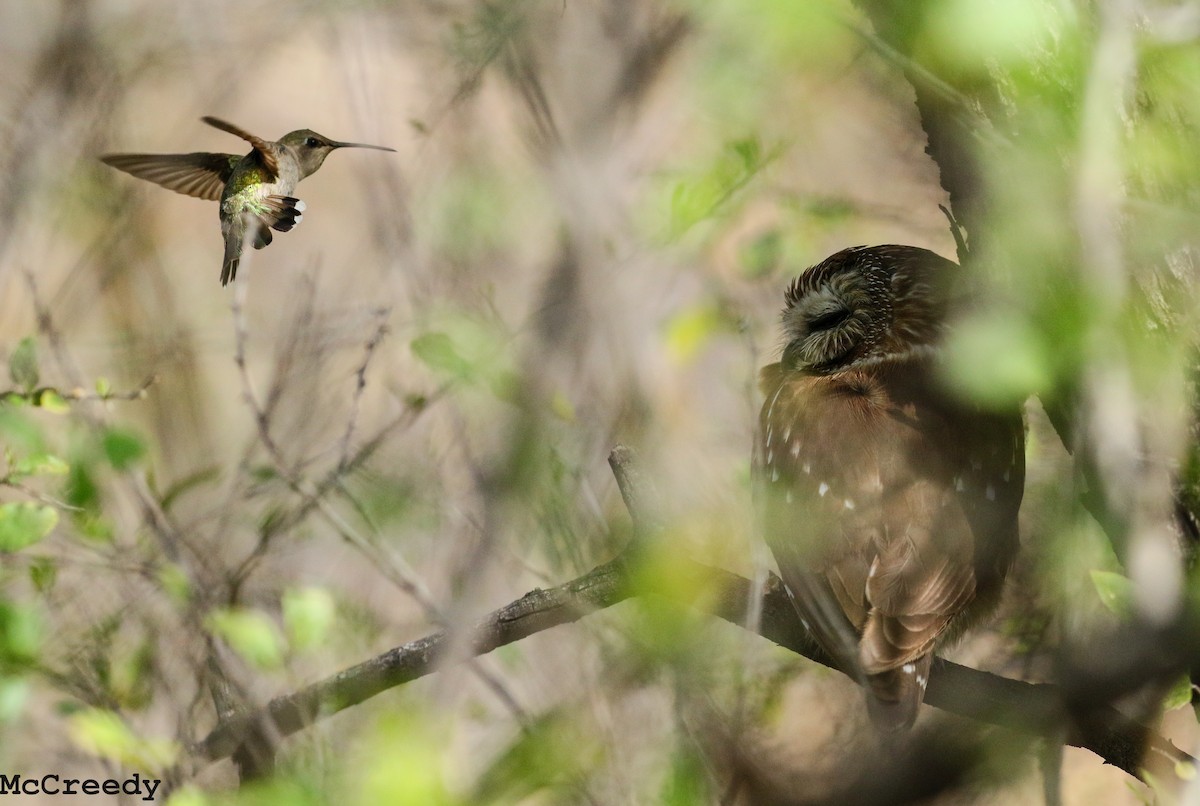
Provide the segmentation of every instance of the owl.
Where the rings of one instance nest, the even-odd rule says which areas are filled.
[[[982,410],[946,388],[938,362],[948,317],[962,285],[958,265],[917,246],[884,245],[844,249],[805,271],[788,286],[782,320],[785,342],[780,361],[761,370],[763,402],[756,439],[754,467],[763,530],[787,590],[809,632],[837,665],[865,685],[871,720],[884,731],[910,728],[922,703],[934,651],[994,605],[1018,547],[1017,517],[1024,484],[1024,424],[1019,406],[1007,411]]]

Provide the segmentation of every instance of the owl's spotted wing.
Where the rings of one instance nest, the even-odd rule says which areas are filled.
[[[887,727],[910,725],[921,701],[935,642],[979,599],[993,597],[1016,548],[1016,514],[1023,482],[1023,440],[1020,419],[982,416],[940,396],[926,366],[908,363],[827,377],[784,372],[776,365],[763,370],[764,402],[757,453],[766,537],[800,613],[834,657],[847,655],[845,631],[830,614],[835,602],[843,625],[850,623],[858,634],[853,660],[870,685],[873,717]]]
[[[207,200],[219,200],[236,164],[242,157],[228,154],[197,152],[186,154],[113,154],[102,156],[101,161],[117,169],[185,195]]]
[[[756,491],[765,535],[788,591],[808,629],[841,669],[854,677],[859,677],[858,637],[867,619],[866,581],[875,545],[881,540],[881,481],[877,457],[876,429],[863,416],[862,400],[831,393],[828,379],[785,372],[776,364],[763,369],[762,384],[765,393],[755,453]]]

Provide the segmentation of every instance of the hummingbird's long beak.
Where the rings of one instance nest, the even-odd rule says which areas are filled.
[[[395,152],[396,150],[392,148],[375,145],[358,143],[344,142],[334,142],[330,144],[334,148],[345,148],[347,147],[371,149],[391,152]]]

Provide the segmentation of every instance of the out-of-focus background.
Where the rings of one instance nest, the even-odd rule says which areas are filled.
[[[165,3],[148,0],[2,0],[0,21],[0,355],[16,357],[9,389],[56,391],[39,406],[0,405],[7,464],[0,499],[46,527],[37,542],[7,537],[0,580],[0,773],[105,776],[166,770],[230,708],[254,705],[444,626],[462,626],[533,588],[560,584],[615,556],[630,533],[605,457],[616,442],[635,445],[667,508],[669,550],[751,576],[769,563],[753,532],[749,460],[759,368],[779,355],[778,314],[786,281],[833,251],[856,244],[909,243],[955,256],[943,192],[901,63],[874,40],[870,24],[850,3],[653,0]],[[865,708],[849,681],[725,624],[629,602],[374,698],[284,742],[272,802],[737,803],[722,751],[725,736],[793,792],[818,794],[839,758],[864,751]],[[1044,118],[1047,152],[1149,163],[1148,236],[1186,239],[1188,208],[1163,207],[1169,178],[1197,167],[1180,143],[1126,119],[1100,145],[1078,135],[1106,98],[1087,77],[1113,63],[1140,65],[1124,93],[1183,107],[1198,63],[1190,37],[1136,39],[1146,20],[1131,13],[1115,49],[1090,9],[1024,0],[1006,11],[950,0],[926,34],[948,63],[974,48],[1009,71],[1064,63]],[[1121,571],[1101,532],[1071,505],[1073,465],[1033,401],[1021,581],[996,622],[958,650],[966,662],[1015,677],[1047,674],[1044,646],[1109,614],[1095,574]],[[1035,250],[1089,220],[1076,202],[1125,179],[1078,171],[1079,187],[1046,188],[1039,154],[991,168],[1006,181],[997,231],[1031,256],[1000,279],[1014,318],[979,328],[964,354],[986,396],[995,361],[1001,397],[1021,383],[1043,392],[1105,346],[1084,302],[1046,280]],[[214,114],[269,140],[299,127],[398,151],[338,150],[296,193],[309,205],[301,225],[245,258],[235,284],[221,288],[218,208],[106,168],[96,157],[108,152],[247,152],[247,144],[198,120]],[[1158,422],[1166,446],[1182,429],[1182,338],[1165,352],[1127,350],[1116,366],[1139,369],[1124,418]],[[1138,803],[1148,789],[1084,751],[1066,753],[1065,803]],[[1043,792],[1036,756],[1014,754],[946,803],[1025,803]],[[229,761],[176,774],[182,803],[237,785]],[[1163,729],[1190,748],[1195,722],[1188,710],[1171,712]],[[1162,296],[1188,286],[1189,263]],[[1154,251],[1150,237],[1124,248]]]

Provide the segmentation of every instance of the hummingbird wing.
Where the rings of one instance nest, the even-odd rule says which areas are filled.
[[[153,182],[168,189],[187,195],[207,200],[219,200],[223,190],[233,171],[233,167],[241,159],[238,155],[197,152],[188,154],[112,154],[99,157],[104,163],[139,178]]]
[[[267,170],[272,174],[272,179],[280,175],[279,167],[271,143],[223,120],[210,116],[205,116],[200,119],[209,125],[238,137],[250,143],[258,154]]]

